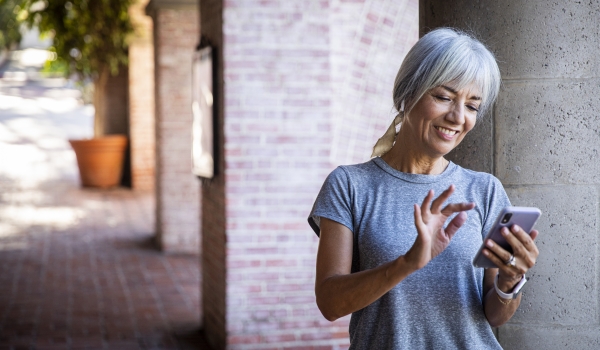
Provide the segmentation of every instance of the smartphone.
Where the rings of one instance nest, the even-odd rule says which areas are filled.
[[[483,254],[483,249],[485,249],[485,243],[489,238],[506,250],[512,253],[512,248],[509,243],[505,240],[501,233],[501,229],[504,227],[511,227],[516,224],[522,228],[525,232],[530,233],[541,214],[540,209],[533,207],[506,207],[501,212],[497,218],[495,223],[483,241],[482,245],[473,260],[473,266],[483,268],[496,268],[497,266]]]

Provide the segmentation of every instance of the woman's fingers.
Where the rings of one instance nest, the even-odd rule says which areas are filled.
[[[414,218],[415,226],[416,226],[418,230],[417,229],[418,232],[422,231],[422,228],[424,224],[423,221],[421,214],[421,208],[416,204],[414,204]]]
[[[492,250],[494,248],[492,248],[488,246],[488,249],[483,249],[483,254],[491,261],[502,271],[506,274],[507,273],[510,275],[516,275],[518,271],[511,271],[510,268],[513,268],[506,265],[506,261],[510,258],[510,253],[506,252],[508,253],[508,257],[504,258],[501,257]]]
[[[430,212],[430,204],[432,199],[434,195],[434,192],[432,188],[431,190],[429,190],[421,205],[420,212],[426,214]]]
[[[449,216],[457,212],[473,209],[476,205],[473,203],[456,203],[450,204],[445,207],[442,210],[441,207],[446,200],[452,195],[455,189],[455,185],[450,185],[445,191],[432,201],[434,194],[433,189],[428,192],[421,205],[421,211],[423,214],[434,213],[441,213],[447,216]]]
[[[503,233],[503,234],[511,246],[515,247],[519,243],[529,252],[531,252],[537,255],[539,253],[535,244],[532,237],[528,234],[520,227],[518,225],[514,225],[510,228],[510,232],[507,228]],[[514,237],[519,241],[513,240],[509,240],[510,236]],[[535,235],[537,238],[537,230]]]
[[[439,197],[434,200],[431,206],[431,211],[436,213],[440,212],[441,207],[443,203],[447,200],[454,191],[455,190],[455,186],[454,185],[450,185]]]
[[[517,259],[516,266],[507,265],[507,263],[510,259],[512,254],[504,249],[500,246],[491,240],[486,240],[486,249],[483,250],[484,255],[496,265],[499,269],[502,275],[511,279],[515,278],[517,276],[525,274],[527,270],[520,265],[522,265]]]
[[[523,231],[519,226],[513,225],[510,230],[505,227],[500,230],[506,241],[511,245],[514,255],[525,265],[521,267],[528,269],[534,266],[539,252],[535,244],[528,234]]]
[[[500,268],[505,273],[511,276],[518,274],[523,274],[535,265],[539,252],[532,238],[519,227],[515,225],[510,230],[506,227],[501,229],[501,233],[512,248],[513,254],[507,251],[496,243],[489,239],[485,242],[487,249],[486,256]],[[512,254],[516,260],[516,266],[506,266],[506,262],[510,260]],[[538,232],[534,230],[532,234],[537,237]]]
[[[453,204],[449,204],[440,212],[446,216],[449,216],[453,214],[453,213],[471,210],[475,207],[475,203],[451,203]]]
[[[455,216],[447,226],[445,230],[445,232],[448,236],[448,237],[452,238],[453,236],[464,223],[466,222],[467,218],[467,214],[465,211],[461,211],[458,215]]]
[[[539,233],[537,230],[533,230],[531,231],[529,237],[530,235],[531,239],[535,241],[535,240],[537,237]]]
[[[497,264],[498,266],[505,265],[508,260],[510,259],[511,253],[507,251],[491,239],[487,239],[485,243],[486,244],[486,248],[494,254],[491,255],[496,256],[501,265]],[[491,257],[490,260],[492,260]],[[493,262],[496,263],[496,261]]]

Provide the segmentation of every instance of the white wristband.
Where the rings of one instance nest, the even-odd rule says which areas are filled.
[[[515,299],[517,298],[519,293],[523,286],[527,281],[527,279],[525,275],[523,275],[523,276],[519,283],[513,288],[512,293],[508,294],[499,289],[498,284],[499,273],[495,276],[494,285],[495,290],[498,295],[499,296],[504,299]]]

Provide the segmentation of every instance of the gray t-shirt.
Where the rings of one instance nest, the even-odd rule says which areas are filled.
[[[352,272],[372,269],[405,254],[413,244],[417,234],[414,224],[413,203],[421,203],[429,190],[433,188],[436,197],[452,183],[457,188],[447,202],[474,202],[477,206],[468,212],[467,222],[458,231],[447,248],[422,269],[412,274],[372,304],[352,314],[350,324],[350,349],[501,349],[484,314],[483,305],[483,269],[472,267],[472,260],[500,211],[511,204],[501,184],[493,175],[465,169],[451,162],[441,175],[410,174],[397,171],[379,157],[362,164],[338,167],[327,178],[319,194],[309,217],[310,226],[319,234],[320,217],[326,217],[347,227],[354,233]]]

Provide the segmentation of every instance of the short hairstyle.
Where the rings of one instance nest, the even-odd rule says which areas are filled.
[[[422,37],[407,54],[396,76],[393,93],[394,105],[399,112],[403,101],[405,112],[409,112],[423,95],[432,88],[452,82],[458,90],[463,88],[472,83],[476,84],[481,93],[481,102],[477,116],[485,115],[497,98],[501,82],[500,72],[493,54],[478,40],[471,35],[452,28],[440,28],[432,31]]]

